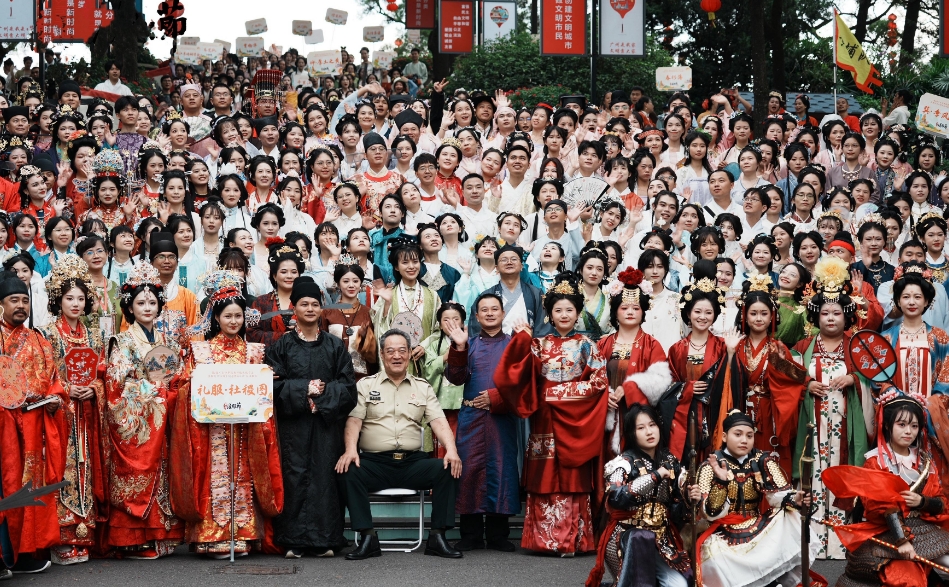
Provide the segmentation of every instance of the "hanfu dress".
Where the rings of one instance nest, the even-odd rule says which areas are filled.
[[[268,346],[272,344],[290,329],[295,324],[291,303],[288,308],[281,308],[277,292],[273,291],[256,298],[251,304],[251,308],[260,312],[261,318],[258,324],[247,329],[247,338],[249,342],[261,343]]]
[[[438,330],[436,312],[441,302],[436,292],[418,281],[413,288],[400,281],[393,291],[388,311],[385,311],[385,300],[378,298],[371,310],[372,319],[375,332],[384,333],[393,328],[399,328],[411,336],[414,344],[419,345],[434,332]],[[409,374],[422,375],[422,361],[410,361]]]
[[[645,314],[642,326],[643,330],[657,339],[667,354],[674,343],[682,339],[683,335],[682,329],[681,314],[678,306],[680,295],[665,287],[662,292],[654,296],[650,292],[650,308]]]
[[[136,321],[124,332],[118,334],[109,343],[109,359],[106,380],[107,405],[105,415],[107,422],[107,440],[105,445],[109,470],[109,513],[107,543],[129,556],[151,558],[171,554],[184,536],[184,524],[172,512],[169,490],[169,447],[170,433],[169,418],[174,412],[177,395],[177,382],[155,384],[149,380],[144,357],[157,346],[165,346],[180,354],[180,348],[157,328],[150,334]]]
[[[807,382],[815,380],[826,385],[835,378],[852,374],[857,381],[857,386],[836,390],[829,388],[825,397],[816,397],[804,389],[793,461],[793,478],[800,479],[799,460],[806,449],[807,423],[814,423],[813,452],[814,457],[813,478],[814,518],[820,520],[827,519],[838,524],[845,523],[846,512],[835,504],[836,498],[823,484],[820,473],[829,468],[840,464],[861,466],[868,448],[867,427],[874,424],[872,398],[867,385],[862,385],[853,365],[845,356],[845,348],[849,341],[845,338],[837,349],[824,348],[820,335],[801,340],[792,351],[792,355],[808,372]],[[824,559],[844,559],[846,553],[832,529],[826,526],[815,527],[816,536],[821,544],[816,557]]]
[[[527,492],[526,511],[521,546],[530,550],[568,555],[592,551],[595,547],[592,529],[591,493],[600,489],[599,472],[593,469],[603,449],[603,434],[608,406],[606,364],[594,343],[583,335],[574,333],[563,337],[556,334],[534,339],[524,332],[518,332],[512,338],[494,375],[498,391],[512,411],[519,417],[529,418],[530,430],[523,479]]]
[[[205,554],[229,554],[233,508],[235,553],[245,553],[261,549],[265,531],[265,519],[279,515],[283,505],[283,484],[278,441],[273,417],[266,422],[231,425],[200,423],[193,419],[191,409],[191,391],[190,374],[178,393],[178,407],[173,416],[171,449],[173,474],[170,482],[171,500],[175,514],[186,521],[185,540],[190,543],[190,551]],[[263,345],[219,334],[211,340],[192,343],[193,368],[200,364],[260,364],[263,360],[264,352]],[[230,480],[235,481],[233,505],[231,501]]]
[[[369,307],[360,303],[354,311],[334,308],[324,310],[321,317],[322,324],[321,329],[341,339],[348,350],[352,361],[357,383],[364,376],[375,374],[378,370],[378,356],[377,341],[374,331]]]
[[[60,380],[68,390],[69,380],[65,357],[73,349],[88,348],[101,358],[92,375],[96,377],[89,386],[94,390],[94,396],[83,401],[72,399],[65,405],[65,417],[68,430],[65,471],[63,477],[70,485],[59,490],[58,511],[61,546],[53,548],[53,557],[63,564],[86,561],[89,557],[89,550],[96,545],[96,531],[100,524],[106,521],[108,479],[102,451],[102,436],[105,430],[105,422],[101,415],[105,413],[105,392],[101,375],[105,366],[101,360],[103,345],[98,331],[86,327],[80,322],[76,330],[71,329],[62,317],[39,330],[51,345]]]
[[[696,449],[701,457],[708,457],[710,440],[718,422],[721,399],[721,395],[714,392],[712,383],[717,377],[720,381],[725,374],[727,351],[724,341],[720,337],[709,334],[705,347],[700,352],[690,347],[691,335],[677,342],[669,349],[669,364],[673,382],[683,383],[675,411],[674,421],[670,433],[670,452],[678,458],[686,454],[689,412],[695,409],[699,445]],[[700,380],[710,383],[703,394],[694,394],[694,383]]]
[[[598,290],[592,298],[584,297],[584,304],[579,316],[575,327],[577,332],[583,334],[592,340],[597,341],[614,330],[610,322],[610,299],[602,290]]]

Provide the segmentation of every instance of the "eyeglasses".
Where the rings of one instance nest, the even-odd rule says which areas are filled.
[[[760,203],[761,201],[759,197],[755,196],[745,196],[743,199],[744,202],[756,202]]]
[[[383,350],[383,354],[388,357],[406,356],[410,353],[407,348],[403,348],[391,349],[392,348]]]
[[[92,249],[87,251],[82,255],[88,257],[92,257],[98,255],[105,254],[105,250],[104,249],[100,247],[101,248]]]
[[[430,164],[420,165],[417,171],[434,171],[436,170],[436,166]]]

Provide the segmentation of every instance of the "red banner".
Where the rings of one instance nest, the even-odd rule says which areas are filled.
[[[540,52],[544,55],[552,55],[575,56],[586,54],[586,0],[545,0],[543,4],[541,24],[541,39]]]
[[[108,26],[114,18],[114,12],[104,0],[40,0],[40,6],[42,11],[37,25],[42,43],[86,42],[99,27]]]
[[[944,57],[949,56],[949,36],[946,29],[947,24],[947,19],[949,19],[949,0],[940,0],[939,5],[939,56]]]
[[[435,11],[434,6],[435,0],[405,0],[405,7],[406,29],[435,29]]]
[[[446,54],[460,54],[469,53],[473,50],[474,30],[474,3],[469,0],[440,0],[439,7],[439,24],[440,52]]]

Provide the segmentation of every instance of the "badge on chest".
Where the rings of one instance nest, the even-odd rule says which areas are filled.
[[[382,401],[381,393],[377,390],[370,390],[369,395],[368,401],[372,403],[378,403]]]

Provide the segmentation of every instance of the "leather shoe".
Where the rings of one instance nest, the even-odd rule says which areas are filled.
[[[502,539],[498,540],[491,540],[487,541],[486,547],[489,549],[504,552],[514,552],[516,549],[515,545],[510,541]]]
[[[454,543],[454,548],[459,551],[469,551],[477,549],[485,549],[485,542],[481,540],[465,537]]]
[[[362,560],[373,557],[380,557],[382,553],[378,537],[374,535],[363,534],[361,543],[351,552],[344,556],[348,560]]]
[[[428,539],[424,555],[438,556],[445,558],[463,558],[463,553],[454,548],[448,543],[443,534],[431,534]]]

